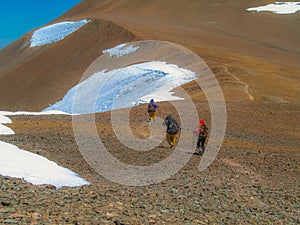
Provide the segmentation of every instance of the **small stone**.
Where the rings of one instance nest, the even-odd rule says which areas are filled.
[[[149,215],[148,218],[153,219],[157,217],[155,214],[151,214],[153,215]]]
[[[119,215],[115,212],[109,213],[111,212],[108,212],[107,211],[106,216],[110,218],[118,216]]]
[[[56,186],[49,184],[47,184],[46,187],[48,189],[56,190]]]
[[[114,223],[116,225],[125,225],[125,224],[120,222],[119,220],[115,220]]]
[[[60,201],[58,202],[56,202],[56,204],[62,207],[65,206],[64,202]]]
[[[4,223],[11,224],[16,224],[19,222],[17,220],[13,219],[8,219],[4,221]]]
[[[32,216],[31,214],[32,219],[37,220],[42,216],[38,213],[32,213]]]
[[[10,206],[11,204],[11,202],[9,201],[3,200],[2,202],[1,200],[1,205],[4,206]]]
[[[12,213],[16,211],[12,208],[0,208],[0,216],[2,212],[3,213],[7,213],[11,212]]]
[[[119,201],[117,201],[116,204],[120,206],[123,206],[123,203]]]
[[[20,214],[14,213],[16,214],[12,214],[8,217],[14,219],[18,218],[22,218],[26,216],[22,214]]]

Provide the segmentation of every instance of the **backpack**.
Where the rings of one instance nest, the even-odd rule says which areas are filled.
[[[167,133],[172,134],[176,134],[178,133],[180,129],[179,126],[175,120],[170,120],[172,121],[169,121],[167,129]]]
[[[155,112],[156,110],[155,104],[153,103],[149,103],[148,106],[148,112]]]
[[[203,130],[200,126],[199,129],[199,137],[206,137],[208,132],[208,127],[207,129],[206,125],[204,125]]]

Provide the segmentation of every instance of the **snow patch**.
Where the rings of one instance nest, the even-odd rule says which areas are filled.
[[[57,164],[39,155],[28,152],[18,148],[18,147],[11,144],[0,141],[0,174],[4,176],[8,176],[18,178],[22,178],[31,183],[35,185],[51,184],[59,188],[63,186],[67,186],[72,187],[77,186],[88,185],[89,183],[83,179],[73,172],[67,169],[57,165]]]
[[[16,133],[10,128],[4,125],[0,124],[0,135],[12,135]]]
[[[12,135],[16,133],[10,128],[2,124],[12,123],[10,122],[12,122],[11,119],[5,116],[0,114],[0,135]]]
[[[29,182],[36,185],[49,184],[56,186],[57,189],[63,186],[68,186],[72,187],[75,186],[90,185],[87,181],[81,178],[75,173],[67,169],[57,165],[57,164],[39,155],[28,152],[24,150],[20,149],[16,146],[2,141],[0,141],[0,175],[7,176],[24,179]],[[3,124],[13,122],[9,118],[3,115],[37,115],[56,114],[60,114],[63,112],[54,111],[38,113],[22,112],[14,112],[0,111],[0,135],[12,135],[16,133],[13,130],[3,125]]]
[[[3,124],[12,123],[12,120],[9,118],[0,113],[0,123]]]
[[[109,53],[111,58],[112,57],[116,56],[119,57],[126,55],[127,55],[134,52],[139,48],[138,46],[134,47],[135,46],[131,45],[126,46],[126,44],[121,44],[113,48],[101,51],[104,53]]]
[[[42,115],[71,115],[67,113],[62,111],[56,110],[47,110],[49,111],[38,112],[34,112],[20,111],[14,112],[4,111],[0,111],[0,120],[1,118],[1,116],[9,116],[26,115],[37,115],[35,116]],[[1,124],[1,121],[0,122]]]
[[[31,41],[30,47],[33,47],[40,46],[57,42],[63,39],[83,26],[89,22],[89,20],[82,20],[77,22],[69,21],[56,23],[48,26],[46,26],[35,31],[34,32],[31,38],[30,43]]]
[[[168,101],[182,99],[172,95],[171,90],[181,85],[196,79],[196,74],[191,71],[181,68],[176,65],[164,63],[166,62],[152,61],[154,62],[147,62],[109,71],[100,71],[91,76],[68,91],[62,100],[47,108],[44,110],[58,110],[73,114],[73,113],[84,114],[108,111],[113,109],[126,108],[134,106],[144,102],[145,99],[154,98],[158,101]]]
[[[269,4],[264,6],[258,7],[249,8],[246,10],[251,11],[255,11],[259,12],[264,11],[270,11],[276,14],[291,14],[296,13],[299,9],[300,11],[300,2],[274,2],[273,4]]]

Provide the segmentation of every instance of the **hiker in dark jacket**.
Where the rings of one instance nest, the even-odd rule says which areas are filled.
[[[170,115],[168,115],[165,120],[164,124],[165,124],[167,128],[166,129],[166,138],[170,146],[170,148],[174,148],[176,145],[176,137],[180,129],[179,125],[178,124],[174,118]]]
[[[208,134],[208,129],[203,119],[202,118],[199,122],[199,124],[194,132],[194,133],[198,135],[197,146],[197,148],[198,154],[203,155],[205,151],[205,144],[206,138]],[[201,151],[200,149],[201,146]]]
[[[148,105],[148,111],[149,117],[149,121],[153,120],[154,122],[156,119],[156,112],[159,107],[154,101],[154,99],[151,99],[149,104]]]

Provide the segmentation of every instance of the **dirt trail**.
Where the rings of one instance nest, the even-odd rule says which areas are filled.
[[[228,67],[223,65],[224,66],[222,66],[227,74],[231,76],[239,83],[244,86],[244,90],[245,94],[247,94],[250,100],[254,100],[254,98],[249,92],[249,85],[246,83],[240,80],[240,78],[239,78],[235,75],[231,73],[228,69]]]

